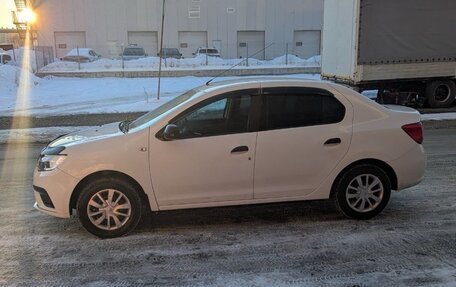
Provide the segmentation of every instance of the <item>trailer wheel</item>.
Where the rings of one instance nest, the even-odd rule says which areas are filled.
[[[456,95],[456,85],[454,81],[448,80],[443,81],[436,81],[428,82],[426,86],[426,97],[428,105],[433,108],[441,108],[450,107],[455,99]]]

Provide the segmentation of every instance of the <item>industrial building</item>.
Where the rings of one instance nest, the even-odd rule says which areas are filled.
[[[305,58],[320,54],[321,46],[321,33],[323,22],[323,0],[165,0],[165,18],[163,47],[178,48],[184,57],[191,57],[198,47],[214,47],[219,49],[223,58],[235,58],[244,57],[248,54],[258,59],[271,59],[289,53]],[[133,43],[144,47],[148,55],[157,55],[160,42],[162,0],[42,0],[33,2],[37,20],[33,27],[37,45],[53,47],[56,57],[63,57],[71,48],[82,47],[91,47],[104,57],[117,58],[123,47]]]

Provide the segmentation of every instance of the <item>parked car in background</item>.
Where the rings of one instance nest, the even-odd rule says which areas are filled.
[[[125,60],[131,60],[136,59],[143,58],[148,56],[143,47],[138,46],[134,44],[133,44],[124,48],[123,53],[122,51],[121,57]]]
[[[88,48],[77,48],[69,51],[66,56],[61,59],[61,60],[65,61],[78,62],[84,63],[82,62],[91,62],[97,60],[101,58],[102,57],[93,50],[94,49]]]
[[[380,213],[388,203],[392,190],[401,190],[418,184],[424,176],[425,158],[422,144],[423,136],[419,113],[414,109],[398,106],[383,106],[348,88],[333,83],[263,77],[208,84],[188,91],[135,120],[109,124],[62,136],[54,140],[42,151],[34,173],[33,185],[37,209],[50,215],[68,219],[75,208],[83,226],[90,232],[100,237],[117,237],[132,231],[140,221],[141,216],[164,210],[324,199],[333,199],[348,218],[369,219]]]
[[[12,62],[12,57],[6,53],[4,52],[0,52],[0,64],[6,64],[10,62],[11,60]]]
[[[205,55],[213,57],[220,57],[220,52],[217,50],[219,49],[213,48],[201,47],[197,49],[195,53],[192,54],[196,56],[202,55]]]
[[[179,59],[183,58],[182,55],[177,48],[163,48],[161,52],[156,55],[162,58],[172,58]]]

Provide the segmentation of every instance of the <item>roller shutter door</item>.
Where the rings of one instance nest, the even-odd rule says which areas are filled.
[[[301,58],[306,59],[313,56],[320,55],[321,30],[299,30],[294,32],[294,39],[293,54]]]
[[[203,31],[179,31],[178,34],[179,47],[178,48],[185,58],[192,57],[193,55],[199,47],[206,47],[207,45],[207,32]]]
[[[71,49],[80,48],[86,48],[86,43],[85,32],[54,32],[55,41],[55,45],[56,53],[57,58],[61,58],[65,56]]]
[[[237,51],[238,57],[246,58],[247,52],[248,47],[248,54],[251,55],[257,53],[253,58],[261,60],[265,60],[265,51],[263,50],[265,47],[265,31],[238,31],[237,34],[238,46]]]
[[[128,43],[131,44],[135,44],[144,48],[146,53],[150,56],[156,56],[158,52],[158,37],[157,32],[153,31],[128,31]]]

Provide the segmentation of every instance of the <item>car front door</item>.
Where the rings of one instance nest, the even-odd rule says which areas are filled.
[[[347,152],[351,138],[352,112],[350,103],[343,97],[339,95],[339,100],[329,91],[316,88],[286,87],[282,88],[263,88],[260,128],[258,135],[255,162],[254,187],[254,199],[305,197],[312,193],[321,184]]]
[[[169,123],[177,126],[179,131],[177,138],[169,141],[164,140],[162,136],[164,129],[152,136],[150,150],[150,166],[152,182],[157,201],[161,209],[170,209],[188,206],[204,206],[216,202],[240,201],[253,199],[253,178],[255,147],[257,133],[252,125],[252,109],[254,101],[259,100],[258,89],[250,89],[225,94],[209,98],[188,109],[173,119]]]

